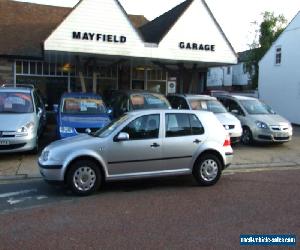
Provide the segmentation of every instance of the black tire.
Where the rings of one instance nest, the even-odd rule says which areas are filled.
[[[72,191],[74,194],[82,196],[86,196],[91,194],[98,190],[102,182],[102,175],[98,165],[94,161],[90,160],[80,160],[76,161],[71,165],[66,177],[68,186]]]
[[[209,153],[202,155],[196,162],[193,171],[193,175],[199,185],[204,186],[210,186],[215,184],[219,179],[221,175],[222,171],[222,165],[219,159],[216,155]]]
[[[241,142],[245,145],[251,145],[253,142],[253,138],[251,130],[247,127],[243,127],[243,132],[241,138]]]

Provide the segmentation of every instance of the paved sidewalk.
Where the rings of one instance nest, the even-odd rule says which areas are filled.
[[[234,161],[229,169],[253,168],[272,167],[284,167],[300,165],[300,127],[296,126],[294,129],[294,134],[293,139],[291,142],[280,145],[257,145],[251,146],[237,145],[233,146],[234,152]],[[17,154],[0,155],[0,180],[34,178],[41,178],[39,171],[37,161],[38,156],[28,153],[21,153]],[[55,138],[53,128],[50,128],[45,131],[44,140],[41,145],[46,145]]]

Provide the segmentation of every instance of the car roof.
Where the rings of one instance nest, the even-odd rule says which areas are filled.
[[[246,96],[236,95],[232,95],[233,97],[239,100],[257,100],[257,98]]]
[[[162,95],[164,94],[156,92],[152,91],[142,90],[117,90],[116,93],[124,93],[129,95],[134,94],[155,94],[164,96]]]
[[[69,93],[64,93],[62,96],[62,98],[79,97],[90,97],[97,98],[101,99],[102,97],[98,94],[97,94],[90,92],[67,92]]]
[[[132,116],[141,115],[146,115],[154,113],[178,113],[187,114],[185,113],[192,114],[198,113],[205,114],[210,113],[214,114],[212,112],[205,110],[188,110],[170,109],[149,109],[145,110],[139,110],[128,112],[128,114]]]
[[[189,94],[183,94],[181,95],[174,95],[176,96],[180,96],[184,97],[188,99],[194,99],[209,100],[216,100],[216,98],[212,96],[206,95]]]
[[[15,92],[28,93],[32,93],[30,92],[34,89],[31,88],[21,87],[2,87],[1,85],[0,90],[0,92]]]

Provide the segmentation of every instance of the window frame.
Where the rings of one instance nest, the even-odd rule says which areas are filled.
[[[282,47],[280,46],[276,46],[275,49],[275,64],[276,66],[280,66],[282,62]]]

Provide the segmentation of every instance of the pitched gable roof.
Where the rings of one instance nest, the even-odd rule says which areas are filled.
[[[19,56],[42,57],[42,41],[48,36],[50,31],[54,29],[70,11],[70,8],[56,7],[51,6],[18,2],[7,0],[0,0],[0,55],[5,56]]]
[[[43,42],[51,33],[65,18],[72,10],[71,8],[52,6],[7,0],[0,0],[0,56],[22,57],[35,58],[43,58],[43,51],[42,46]],[[136,28],[148,22],[148,21],[143,15],[128,15],[129,19]]]
[[[174,24],[180,17],[193,1],[194,0],[187,0],[172,9],[158,17],[152,21],[146,24],[139,28],[140,31],[143,36],[145,41],[151,43],[159,43],[165,35],[172,27]]]

